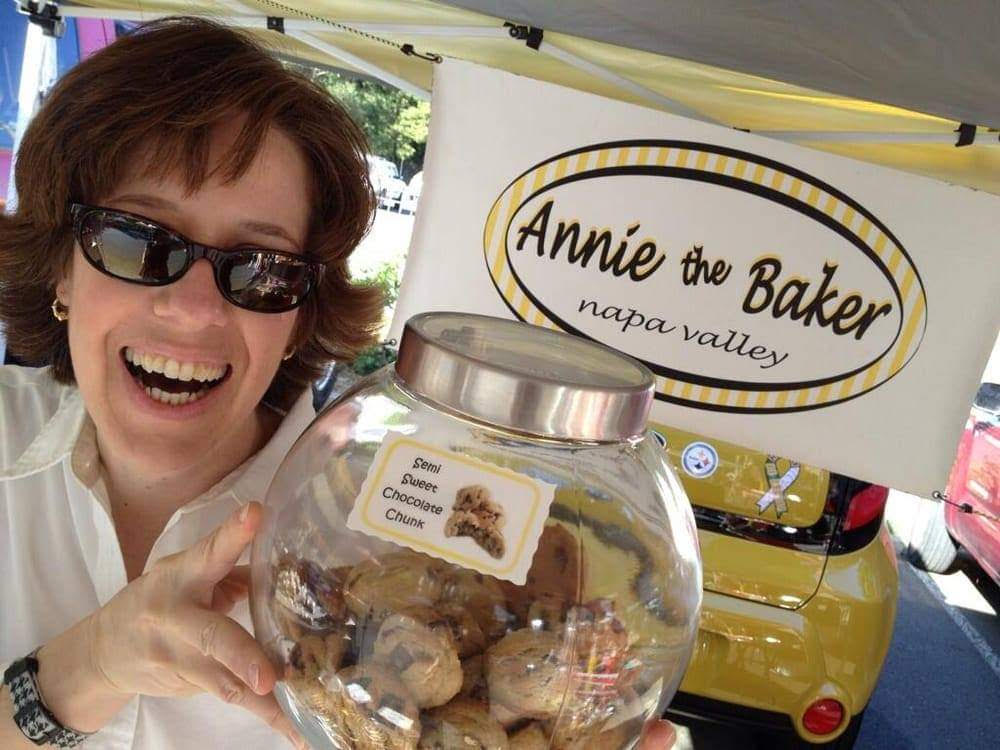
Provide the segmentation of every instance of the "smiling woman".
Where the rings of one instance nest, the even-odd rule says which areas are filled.
[[[347,358],[370,342],[382,312],[378,291],[351,283],[346,260],[372,221],[373,197],[367,176],[364,138],[339,105],[320,89],[292,74],[246,36],[215,24],[191,19],[170,19],[145,26],[83,62],[57,84],[24,137],[17,159],[18,212],[0,217],[0,316],[12,353],[39,368],[0,367],[0,673],[0,747],[70,746],[86,738],[89,748],[279,747],[298,740],[270,693],[279,676],[248,632],[247,571],[240,563],[262,517],[258,505],[281,458],[313,415],[308,385],[332,358]]]

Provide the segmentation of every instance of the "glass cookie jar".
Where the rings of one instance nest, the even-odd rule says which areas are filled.
[[[692,512],[683,489],[645,425],[653,393],[653,376],[644,366],[606,347],[550,330],[485,316],[427,312],[406,323],[397,362],[364,379],[322,411],[286,456],[268,492],[266,519],[252,547],[252,613],[256,636],[280,669],[276,698],[315,749],[535,748],[634,748],[645,721],[659,716],[677,688],[693,648],[701,599],[701,567]]]

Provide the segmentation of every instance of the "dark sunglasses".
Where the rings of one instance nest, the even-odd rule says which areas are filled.
[[[225,299],[241,308],[262,313],[278,313],[297,308],[318,284],[324,271],[323,263],[293,253],[257,248],[219,249],[193,242],[182,235],[147,218],[127,212],[73,203],[71,209],[75,237],[90,264],[107,275],[128,282],[151,286],[162,286],[179,280],[198,259],[204,258],[212,264],[216,285]]]

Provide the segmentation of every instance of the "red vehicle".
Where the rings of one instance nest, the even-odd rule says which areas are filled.
[[[910,545],[914,560],[926,569],[935,572],[945,572],[954,561],[958,544],[964,548],[1000,586],[1000,472],[1000,384],[985,381],[978,391],[962,436],[947,487],[948,500],[978,512],[968,513],[953,505],[941,503],[935,513],[913,538]]]

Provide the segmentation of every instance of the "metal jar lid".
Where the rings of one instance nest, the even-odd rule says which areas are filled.
[[[575,336],[501,318],[454,312],[418,313],[405,324],[395,369],[402,382],[417,394],[468,417],[514,431],[552,438],[593,441],[621,441],[643,433],[653,397],[654,381],[652,373],[640,363],[608,347]]]

